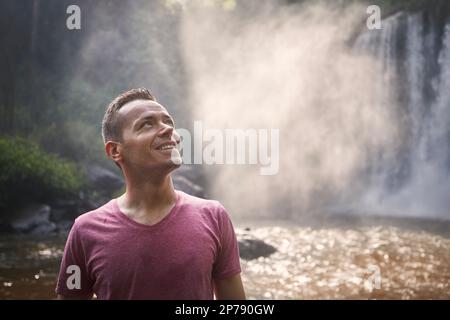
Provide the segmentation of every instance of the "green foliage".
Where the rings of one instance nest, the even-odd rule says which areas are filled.
[[[61,198],[65,198],[76,197],[84,182],[84,178],[75,164],[69,161],[63,159],[56,155],[47,153],[34,143],[19,137],[0,137],[0,208],[8,208],[25,202],[40,201],[49,201]]]

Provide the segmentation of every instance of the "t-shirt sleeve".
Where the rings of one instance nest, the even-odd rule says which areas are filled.
[[[92,290],[93,282],[88,273],[85,253],[83,248],[83,244],[80,235],[80,226],[75,222],[68,236],[63,255],[55,292],[61,295],[74,298],[90,298],[93,294],[93,288]]]
[[[213,278],[220,279],[228,278],[241,272],[238,243],[232,222],[225,208],[219,203],[218,215],[219,235],[220,244],[217,257],[213,267]]]

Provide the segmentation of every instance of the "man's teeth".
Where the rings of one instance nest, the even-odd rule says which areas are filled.
[[[164,146],[163,146],[159,148],[161,150],[172,149],[175,147],[172,145],[166,145]]]

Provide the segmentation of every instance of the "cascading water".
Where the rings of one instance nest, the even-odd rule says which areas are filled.
[[[261,177],[250,167],[222,166],[211,174],[211,197],[220,199],[239,218],[265,217],[269,218],[292,217],[304,221],[338,214],[362,216],[366,214],[399,217],[450,218],[449,129],[449,68],[450,64],[449,33],[450,15],[445,10],[427,9],[414,13],[401,11],[382,19],[382,30],[368,30],[365,24],[366,8],[358,5],[337,9],[329,5],[307,2],[295,10],[285,10],[275,6],[265,10],[257,8],[251,19],[238,15],[199,11],[183,17],[182,36],[186,53],[184,57],[190,78],[189,91],[194,107],[194,118],[203,120],[215,128],[280,128],[280,170],[276,176]]]
[[[378,214],[391,214],[426,217],[450,218],[450,151],[449,147],[450,127],[450,22],[440,25],[427,16],[426,12],[414,14],[399,13],[384,20],[382,30],[365,32],[357,38],[354,45],[357,52],[364,52],[374,56],[382,65],[379,71],[382,75],[378,84],[377,103],[395,109],[396,121],[402,132],[401,143],[395,153],[395,158],[388,161],[377,161],[371,164],[371,172],[367,190],[363,196],[360,205],[371,208]]]

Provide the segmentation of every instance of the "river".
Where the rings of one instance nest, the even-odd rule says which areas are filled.
[[[252,235],[276,247],[278,251],[268,257],[248,261],[241,259],[243,282],[249,299],[450,299],[450,236],[422,231],[389,226],[343,227],[314,228],[283,223],[264,224],[250,228]],[[55,297],[54,288],[65,240],[65,234],[48,237],[7,235],[0,236],[0,299],[51,299]],[[242,234],[248,225],[236,225],[236,233]]]

